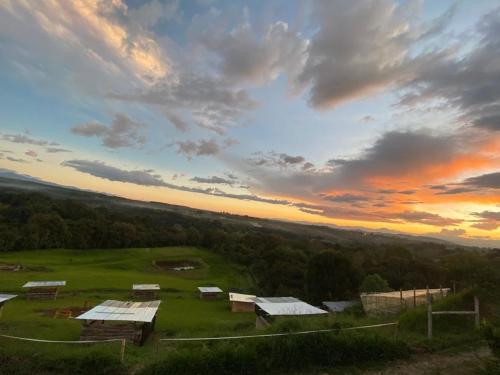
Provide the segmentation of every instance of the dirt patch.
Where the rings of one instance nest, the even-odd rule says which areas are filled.
[[[22,270],[23,266],[20,264],[1,263],[0,264],[0,271],[15,272]]]
[[[492,354],[487,347],[483,347],[471,351],[456,353],[447,353],[417,354],[413,355],[411,359],[407,361],[397,361],[393,364],[383,370],[362,372],[366,375],[426,375],[430,374],[451,375],[463,375],[475,373],[482,364],[482,360],[487,358]]]
[[[199,268],[203,265],[200,262],[191,260],[158,260],[154,261],[154,265],[158,268],[163,271],[167,271],[180,272],[194,270]]]
[[[62,319],[68,319],[73,318],[82,314],[90,309],[90,307],[84,306],[85,307],[79,306],[72,306],[68,307],[53,309],[46,309],[36,310],[43,316],[50,317]]]

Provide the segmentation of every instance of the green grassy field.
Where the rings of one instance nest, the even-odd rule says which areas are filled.
[[[81,321],[69,319],[54,319],[52,309],[82,306],[86,303],[93,306],[107,299],[130,300],[132,283],[159,283],[162,289],[160,296],[162,303],[158,312],[155,332],[143,348],[135,348],[130,344],[127,349],[128,356],[147,356],[159,336],[197,336],[254,331],[255,317],[254,313],[231,313],[226,294],[218,301],[200,301],[196,287],[217,285],[225,291],[236,289],[249,292],[253,290],[252,282],[247,273],[214,254],[194,248],[171,248],[81,251],[71,250],[43,250],[0,254],[0,263],[20,263],[26,268],[18,272],[0,271],[0,293],[14,293],[20,295],[6,304],[0,322],[0,333],[49,340],[79,340]],[[67,280],[67,286],[62,289],[57,300],[27,300],[22,286],[25,282],[36,280]],[[200,262],[201,268],[189,271],[163,271],[152,264],[159,260],[187,260]],[[28,345],[18,342],[8,341],[8,345]],[[0,345],[7,345],[7,339],[0,339]],[[34,348],[49,344],[28,344]]]

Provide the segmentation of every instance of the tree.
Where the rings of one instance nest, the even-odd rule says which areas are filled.
[[[311,302],[318,303],[328,300],[337,300],[350,298],[357,293],[359,282],[359,275],[349,259],[343,255],[335,252],[327,251],[313,256],[310,260],[306,274],[307,291]]]
[[[361,293],[383,292],[387,292],[393,290],[389,286],[387,281],[378,274],[371,274],[366,276],[361,284],[359,289]]]

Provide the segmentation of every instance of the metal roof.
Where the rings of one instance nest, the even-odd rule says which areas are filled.
[[[87,320],[122,321],[139,322],[152,322],[156,314],[161,301],[135,302],[126,301],[106,300],[106,301],[86,312],[74,319]]]
[[[345,309],[359,304],[359,301],[327,301],[323,302],[323,304],[329,311],[334,312],[341,312],[345,310]]]
[[[0,303],[2,303],[11,299],[17,297],[17,295],[9,294],[0,294]]]
[[[133,284],[132,290],[160,290],[160,285],[158,284]]]
[[[254,303],[256,298],[256,296],[255,295],[251,295],[235,293],[229,293],[229,300],[232,302],[237,302]]]
[[[255,301],[257,302],[266,303],[286,303],[301,302],[300,300],[294,297],[257,297]]]
[[[203,293],[219,293],[223,292],[220,288],[216,287],[198,287],[198,290]]]
[[[256,302],[256,305],[266,313],[272,316],[292,316],[309,315],[313,315],[328,314],[328,312],[308,304],[302,301],[297,302],[273,303],[268,303]]]
[[[45,287],[51,287],[64,286],[66,285],[66,281],[30,281],[23,285],[23,288]]]

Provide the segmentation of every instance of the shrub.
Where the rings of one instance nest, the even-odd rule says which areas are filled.
[[[363,362],[378,362],[407,357],[409,353],[408,347],[404,342],[373,334],[345,333],[337,334],[321,334],[260,339],[254,339],[237,343],[224,343],[211,346],[206,346],[197,351],[184,348],[168,354],[166,358],[147,367],[142,371],[141,375],[195,374],[214,375],[229,375],[264,374],[294,370],[302,370],[343,365],[356,365]]]

